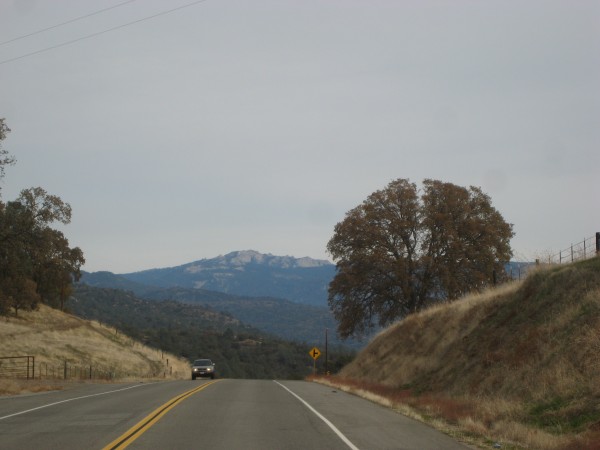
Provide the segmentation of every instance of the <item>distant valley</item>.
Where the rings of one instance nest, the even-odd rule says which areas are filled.
[[[314,345],[324,345],[325,330],[329,329],[328,338],[331,345],[339,344],[356,348],[361,347],[364,343],[355,341],[341,341],[335,336],[336,323],[327,306],[327,287],[335,273],[335,266],[329,262],[303,258],[283,257],[263,254],[253,251],[239,251],[215,258],[202,260],[172,268],[158,269],[119,275],[106,272],[84,273],[80,283],[91,287],[116,289],[133,293],[138,298],[159,301],[176,301],[203,306],[228,315],[247,325],[282,338]],[[86,291],[86,298],[92,294]]]

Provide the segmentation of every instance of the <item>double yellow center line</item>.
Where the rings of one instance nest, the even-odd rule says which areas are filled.
[[[170,400],[155,410],[119,437],[103,448],[103,450],[119,450],[124,449],[128,446],[164,416],[169,411],[182,401],[194,394],[221,380],[216,380],[204,384],[198,387],[184,393]]]

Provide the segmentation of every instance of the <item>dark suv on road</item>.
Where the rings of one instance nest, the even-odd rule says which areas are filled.
[[[191,377],[193,381],[198,377],[209,377],[214,380],[215,376],[215,364],[209,359],[198,359],[193,362]]]

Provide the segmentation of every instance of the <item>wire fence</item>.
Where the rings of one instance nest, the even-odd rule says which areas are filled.
[[[40,362],[36,364],[34,356],[12,356],[10,357],[0,357],[0,378],[52,380],[114,380],[132,378],[146,378],[150,379],[165,378],[173,374],[173,367],[167,358],[166,362],[156,361],[151,369],[143,373],[127,371],[119,368],[87,363],[76,363],[68,361],[50,362]]]
[[[548,256],[548,264],[557,264],[570,263],[593,257],[600,253],[600,233],[596,233],[595,235],[584,239],[580,242],[571,245],[555,254]]]
[[[0,377],[7,378],[20,378],[31,379],[35,378],[35,356],[18,356],[16,357],[0,357]]]
[[[588,237],[557,252],[548,252],[547,256],[541,256],[533,258],[529,258],[523,255],[519,255],[506,265],[506,273],[509,279],[518,280],[525,277],[531,268],[541,264],[552,264],[556,265],[571,263],[591,258],[596,256],[600,256],[600,231],[593,236]]]

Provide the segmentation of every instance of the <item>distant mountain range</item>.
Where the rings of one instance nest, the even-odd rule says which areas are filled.
[[[316,345],[323,341],[326,328],[329,332],[330,343],[360,348],[365,343],[354,341],[340,341],[336,336],[336,323],[327,305],[327,288],[335,272],[335,266],[329,262],[305,258],[283,257],[263,254],[253,251],[239,251],[215,258],[202,260],[172,268],[158,269],[119,275],[107,272],[84,273],[79,284],[99,288],[117,289],[131,292],[140,299],[167,301],[176,301],[203,306],[229,315],[245,324],[283,338]]]
[[[205,259],[174,267],[154,269],[120,275],[124,279],[147,286],[166,288],[174,288],[201,289],[241,296],[282,298],[297,303],[319,306],[327,306],[327,288],[335,274],[335,265],[327,261],[308,258],[296,258],[289,256],[275,256],[250,250],[233,252],[226,255],[210,259]]]
[[[329,336],[332,343],[339,343],[357,348],[362,346],[365,342],[341,341],[334,336],[337,325],[327,304],[327,289],[336,272],[336,266],[328,261],[287,256],[275,256],[250,250],[235,252],[209,259],[204,259],[170,268],[160,268],[118,275],[110,272],[84,273],[80,283],[93,287],[115,289],[132,292],[140,299],[181,302],[206,307],[231,316],[245,324],[283,338],[316,345],[322,338],[325,329],[331,330]],[[517,279],[526,272],[528,263],[511,263],[506,266],[507,275]]]

